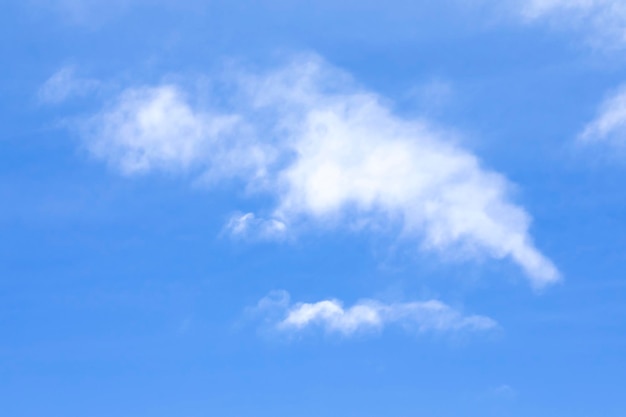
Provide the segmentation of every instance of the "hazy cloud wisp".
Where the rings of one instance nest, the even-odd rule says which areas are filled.
[[[78,77],[75,68],[71,66],[67,66],[60,69],[47,80],[40,89],[38,93],[39,99],[42,103],[49,104],[59,104],[69,99],[88,95],[101,88],[101,84],[98,80]]]
[[[595,119],[588,124],[579,136],[579,141],[588,144],[605,144],[612,148],[624,150],[626,146],[626,86],[622,86],[605,100],[600,107],[598,114]]]
[[[589,34],[588,39],[592,45],[605,49],[614,49],[626,46],[626,3],[621,0],[522,0],[517,2],[523,17],[529,21],[539,21],[543,20],[555,23],[560,26],[573,28],[585,31]]]

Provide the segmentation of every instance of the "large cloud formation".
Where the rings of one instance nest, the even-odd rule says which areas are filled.
[[[239,234],[245,233],[248,225],[261,225],[264,231],[273,224],[272,232],[293,233],[302,225],[369,230],[397,230],[401,239],[418,241],[423,249],[500,259],[509,258],[522,268],[534,286],[541,287],[558,281],[559,273],[551,261],[537,250],[529,234],[530,218],[524,209],[511,202],[509,196],[510,185],[502,175],[484,168],[476,156],[456,143],[449,133],[432,127],[427,121],[406,119],[395,114],[380,96],[355,85],[348,75],[328,65],[316,56],[305,56],[280,69],[261,75],[237,75],[235,99],[220,107],[208,108],[189,92],[174,84],[128,88],[102,110],[84,123],[82,132],[89,150],[125,175],[145,174],[152,171],[191,172],[215,181],[236,177],[244,181],[249,189],[274,195],[276,203],[269,222],[247,214],[230,222]]]

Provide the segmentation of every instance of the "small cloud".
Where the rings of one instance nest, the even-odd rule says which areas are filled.
[[[74,67],[69,66],[60,69],[45,82],[39,90],[38,95],[40,102],[47,104],[59,104],[76,97],[81,97],[94,92],[101,87],[100,81],[93,79],[81,78],[76,76],[76,71]]]
[[[502,384],[502,385],[496,387],[491,390],[492,397],[493,396],[498,398],[509,399],[513,399],[517,397],[517,391],[510,386],[506,384]]]
[[[237,213],[232,216],[226,225],[225,229],[234,237],[253,238],[258,238],[272,240],[281,239],[285,237],[287,232],[287,227],[285,223],[276,219],[264,219],[256,217],[254,213],[244,213],[246,214]]]
[[[360,301],[349,307],[345,307],[342,301],[335,299],[329,299],[311,303],[291,303],[289,294],[284,291],[272,293],[257,304],[257,312],[270,315],[273,319],[272,324],[273,328],[281,332],[296,333],[309,328],[318,328],[328,333],[333,333],[349,336],[366,332],[378,332],[387,326],[397,325],[409,331],[443,333],[466,331],[485,331],[495,329],[498,325],[493,319],[484,316],[466,315],[437,300],[430,300],[421,302],[389,303],[369,299]]]
[[[265,312],[269,310],[285,309],[289,306],[291,297],[287,291],[283,290],[275,290],[270,292],[267,296],[263,298],[258,302],[256,307],[257,311],[261,311]]]

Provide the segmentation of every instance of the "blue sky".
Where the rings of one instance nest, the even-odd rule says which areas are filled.
[[[625,230],[623,182],[626,177],[626,6],[619,0],[538,0],[413,2],[400,0],[381,2],[195,1],[91,0],[6,1],[0,18],[0,161],[0,409],[5,416],[182,417],[217,416],[425,416],[623,416],[626,334]]]

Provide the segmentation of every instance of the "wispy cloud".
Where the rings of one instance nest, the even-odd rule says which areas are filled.
[[[521,5],[522,15],[529,21],[548,21],[560,27],[580,31],[584,33],[588,42],[595,47],[621,54],[626,46],[626,2],[622,0],[522,0],[517,4]],[[589,123],[578,136],[578,142],[586,144],[603,144],[615,150],[624,148],[626,141],[626,86],[622,86],[608,96],[602,104],[595,119]]]
[[[39,100],[43,103],[48,104],[59,104],[67,100],[72,98],[85,96],[92,93],[101,88],[101,83],[95,79],[84,78],[77,76],[75,67],[67,66],[60,69],[54,74],[43,84],[38,93]]]
[[[235,237],[258,237],[262,239],[269,239],[273,240],[285,238],[287,231],[287,226],[281,221],[274,219],[267,219],[259,218],[253,213],[244,213],[246,214],[237,213],[232,216],[226,225],[225,230]]]
[[[278,224],[292,230],[307,227],[343,228],[366,230],[398,230],[398,238],[419,243],[423,249],[481,257],[508,258],[520,265],[535,286],[540,287],[558,280],[560,275],[554,265],[536,249],[529,234],[530,216],[510,199],[510,184],[502,175],[484,168],[476,156],[458,144],[451,132],[436,128],[426,121],[405,119],[393,113],[380,96],[355,85],[348,75],[328,65],[316,57],[306,56],[281,69],[264,74],[237,77],[238,104],[208,109],[199,104],[201,100],[177,86],[135,87],[122,92],[109,106],[85,122],[82,132],[88,146],[94,154],[128,175],[157,171],[191,172],[214,181],[235,177],[243,178],[248,189],[272,194],[277,202],[270,217]],[[258,218],[249,215],[231,223],[232,231],[243,231],[253,224],[260,225]]]
[[[329,333],[336,333],[348,336],[365,332],[379,332],[387,326],[397,325],[409,331],[422,332],[435,332],[440,333],[466,331],[484,331],[496,328],[498,323],[488,317],[473,315],[466,315],[437,300],[402,303],[385,303],[375,300],[362,300],[349,307],[345,307],[341,301],[334,299],[324,300],[312,303],[291,303],[289,294],[284,291],[276,291],[260,301],[255,311],[277,318],[270,323],[276,330],[284,332],[299,332],[309,328],[318,328]]]
[[[586,32],[589,40],[593,45],[605,49],[620,48],[626,46],[626,3],[622,0],[523,0],[516,3],[520,5],[523,17],[530,21],[538,21],[543,20],[552,22],[559,26],[572,28]]]
[[[590,122],[579,136],[579,141],[583,143],[588,143],[603,144],[612,148],[622,150],[626,149],[626,86],[622,86],[609,96],[600,107],[598,114],[594,120]]]

